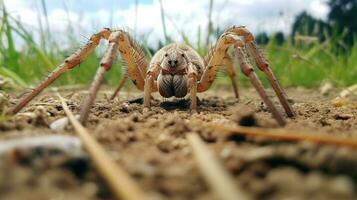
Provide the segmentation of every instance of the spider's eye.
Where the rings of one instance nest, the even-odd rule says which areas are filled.
[[[163,56],[168,57],[168,54],[167,53]]]
[[[185,57],[185,54],[181,54],[182,57]]]

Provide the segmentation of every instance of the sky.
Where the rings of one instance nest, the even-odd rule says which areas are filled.
[[[139,37],[146,38],[150,44],[155,44],[159,39],[164,40],[160,11],[160,7],[159,0],[138,0],[138,7],[135,6],[135,0],[45,0],[46,5],[50,31],[54,32],[58,35],[71,34],[76,38],[83,41],[83,37],[87,38],[96,31],[104,27],[121,28],[129,31]],[[270,34],[279,31],[289,33],[295,16],[305,10],[314,17],[325,20],[329,10],[326,4],[326,0],[214,0],[212,19],[214,26],[219,24],[221,29],[234,25],[244,25],[255,34],[264,31]],[[181,41],[180,31],[183,31],[193,41],[197,40],[198,36],[199,26],[204,35],[208,23],[207,19],[209,7],[209,0],[162,0],[163,6],[165,11],[167,31],[170,36],[177,41]],[[35,31],[39,29],[39,21],[45,24],[44,13],[42,9],[40,0],[4,0],[4,4],[10,14],[23,22],[27,26]],[[68,23],[70,22],[74,32],[68,33]]]

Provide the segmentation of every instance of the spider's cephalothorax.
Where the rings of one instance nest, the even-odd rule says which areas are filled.
[[[83,100],[80,116],[80,122],[85,123],[89,113],[89,110],[95,98],[101,82],[105,74],[111,67],[119,51],[122,59],[126,65],[126,72],[117,89],[112,96],[113,99],[129,77],[136,87],[140,90],[144,91],[144,107],[150,107],[150,101],[151,93],[158,91],[164,97],[183,97],[189,94],[191,102],[191,109],[196,109],[196,94],[208,90],[215,78],[218,69],[223,65],[226,69],[231,80],[234,91],[236,97],[239,98],[236,80],[236,73],[233,67],[232,57],[227,53],[228,48],[233,46],[235,55],[242,72],[249,78],[264,102],[268,107],[279,124],[284,125],[285,121],[266,93],[251,64],[248,58],[252,58],[259,69],[265,74],[273,88],[289,117],[294,116],[294,113],[288,101],[285,93],[270,68],[268,63],[258,48],[251,33],[243,26],[234,26],[229,28],[221,35],[216,44],[209,52],[203,61],[197,52],[187,45],[183,44],[169,44],[160,49],[153,57],[150,63],[146,60],[143,52],[135,44],[129,35],[125,32],[121,30],[113,30],[106,28],[93,35],[85,45],[69,57],[61,64],[36,88],[17,103],[8,113],[15,114],[19,111],[30,101],[45,88],[63,73],[69,69],[73,68],[83,61],[87,56],[99,43],[102,38],[109,41],[108,47],[99,67],[93,82],[89,90],[89,95]]]
[[[195,67],[201,69],[198,71],[202,71],[203,63],[199,55],[195,53],[193,49],[188,46],[184,44],[178,44],[174,43],[166,46],[159,50],[153,58],[151,63],[160,63],[161,67],[160,73],[158,74],[157,81],[157,85],[159,93],[164,97],[170,97],[174,96],[180,98],[186,96],[188,89],[188,76],[187,78],[188,64],[193,62],[194,62]],[[195,63],[194,61],[199,61]]]

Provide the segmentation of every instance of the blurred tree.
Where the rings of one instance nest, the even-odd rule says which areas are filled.
[[[304,11],[296,17],[295,21],[292,26],[292,35],[293,43],[296,36],[300,35],[305,36],[312,36],[317,37],[319,41],[322,41],[326,39],[326,34],[324,33],[330,33],[331,29],[329,25],[321,20],[318,20],[313,17],[306,12]]]
[[[274,40],[278,45],[282,45],[285,41],[285,37],[283,32],[279,31],[281,32],[277,32],[274,36]]]
[[[262,33],[258,33],[255,37],[255,41],[256,39],[257,44],[262,45],[266,45],[269,41],[269,37],[266,32],[260,32]]]
[[[343,34],[343,40],[347,46],[352,46],[354,41],[353,42],[354,37],[357,32],[357,0],[329,0],[328,4],[330,7],[330,12],[328,15],[328,20],[332,27],[337,29],[337,31],[341,34]]]

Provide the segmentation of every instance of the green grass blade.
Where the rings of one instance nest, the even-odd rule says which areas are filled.
[[[0,67],[0,74],[5,77],[11,78],[13,80],[22,87],[26,87],[27,85],[24,80],[20,77],[14,72],[4,67]]]

